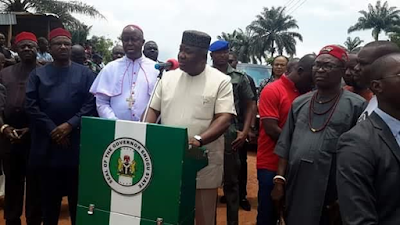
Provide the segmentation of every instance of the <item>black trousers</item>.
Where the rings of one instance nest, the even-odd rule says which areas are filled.
[[[63,196],[68,196],[68,201],[69,211],[72,223],[72,225],[76,225],[76,216],[78,196],[78,168],[47,168],[42,171],[42,180],[43,206],[42,206],[44,218],[43,217],[44,222],[43,225],[57,225],[58,223],[61,207],[62,200]]]
[[[27,162],[29,149],[29,145],[23,145],[15,144],[11,146],[10,152],[4,153],[3,158],[3,166],[5,177],[5,200],[4,217],[6,221],[6,225],[21,225],[21,216],[23,211],[24,197],[25,190],[26,188],[25,205],[25,213],[27,225],[40,225],[42,221],[41,206],[40,176],[39,176],[38,171],[31,169],[27,169]]]
[[[247,154],[250,145],[246,142],[243,147],[239,150],[240,167],[239,176],[239,194],[240,200],[242,200],[246,198],[247,194],[247,185],[248,173]]]
[[[225,141],[224,164],[224,184],[223,188],[225,197],[227,202],[227,225],[237,225],[239,222],[239,177],[240,165],[239,152],[232,149],[231,144],[233,140],[235,140],[236,136],[230,133],[226,133],[225,136]]]

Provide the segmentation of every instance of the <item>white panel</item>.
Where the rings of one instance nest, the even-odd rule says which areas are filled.
[[[141,218],[142,197],[141,193],[134,195],[130,196],[126,195],[122,195],[112,190],[111,197],[111,205],[110,209],[111,213],[110,218],[110,225],[126,225],[124,224],[133,225],[140,224],[140,219],[137,219],[138,223],[135,223],[133,217],[129,219],[129,216],[121,216],[120,214],[126,215],[130,215],[135,216]],[[115,139],[120,138],[131,138],[136,140],[144,145],[146,144],[146,124],[142,123],[127,121],[117,120],[115,130]],[[112,221],[116,221],[115,223]]]

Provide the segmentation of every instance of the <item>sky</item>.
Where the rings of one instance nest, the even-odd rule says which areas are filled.
[[[374,0],[196,0],[106,0],[80,0],[87,4],[92,5],[104,15],[107,19],[92,18],[80,15],[75,15],[84,23],[92,26],[91,35],[104,36],[115,41],[127,24],[138,24],[144,31],[144,36],[147,41],[152,40],[158,42],[160,54],[159,60],[165,60],[171,58],[177,58],[178,51],[183,31],[188,30],[198,30],[208,33],[214,40],[223,32],[231,32],[238,28],[245,29],[265,7],[273,7],[283,6],[287,7],[287,12],[297,20],[299,27],[296,31],[303,36],[303,42],[297,42],[297,58],[312,52],[317,52],[327,44],[343,44],[348,36],[353,38],[358,36],[367,43],[373,40],[370,30],[348,34],[347,29],[357,22],[359,15],[358,11],[367,9],[369,3],[375,4]],[[395,6],[400,8],[400,0],[388,0],[389,6]],[[379,39],[387,39],[383,32]]]

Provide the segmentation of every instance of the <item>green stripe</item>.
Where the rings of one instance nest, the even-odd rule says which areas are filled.
[[[113,179],[117,182],[118,182],[119,175],[118,174],[118,164],[120,156],[121,151],[116,151],[115,153],[111,155],[109,166],[111,175]]]
[[[140,180],[144,172],[144,166],[143,161],[138,153],[138,152],[135,151],[134,155],[134,159],[136,164],[135,169],[135,177],[133,177],[132,185],[133,183],[133,185],[137,184]]]
[[[84,225],[92,224],[101,225],[109,225],[109,216],[110,206],[111,189],[104,180],[102,172],[102,158],[104,152],[110,143],[114,140],[115,126],[115,121],[93,118],[82,118],[81,144],[79,190],[79,195],[77,217],[77,225]],[[90,216],[87,213],[88,209],[86,208],[91,204],[95,204],[95,209],[101,210]]]
[[[142,218],[156,221],[157,217],[163,218],[165,223],[175,224],[179,224],[179,206],[182,199],[180,199],[181,182],[183,157],[185,148],[185,143],[187,143],[187,134],[186,129],[165,127],[157,125],[147,125],[146,142],[146,146],[150,153],[153,165],[153,175],[152,180],[148,188],[143,192],[142,203]]]

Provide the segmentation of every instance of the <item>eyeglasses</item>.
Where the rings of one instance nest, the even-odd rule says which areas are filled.
[[[396,77],[399,78],[400,78],[400,73],[398,74],[392,75],[380,78],[381,79],[376,79],[378,80],[382,80]]]
[[[334,69],[343,69],[343,67],[341,66],[339,66],[331,64],[316,64],[311,68],[314,70],[316,70],[323,69],[323,70],[328,72]]]

